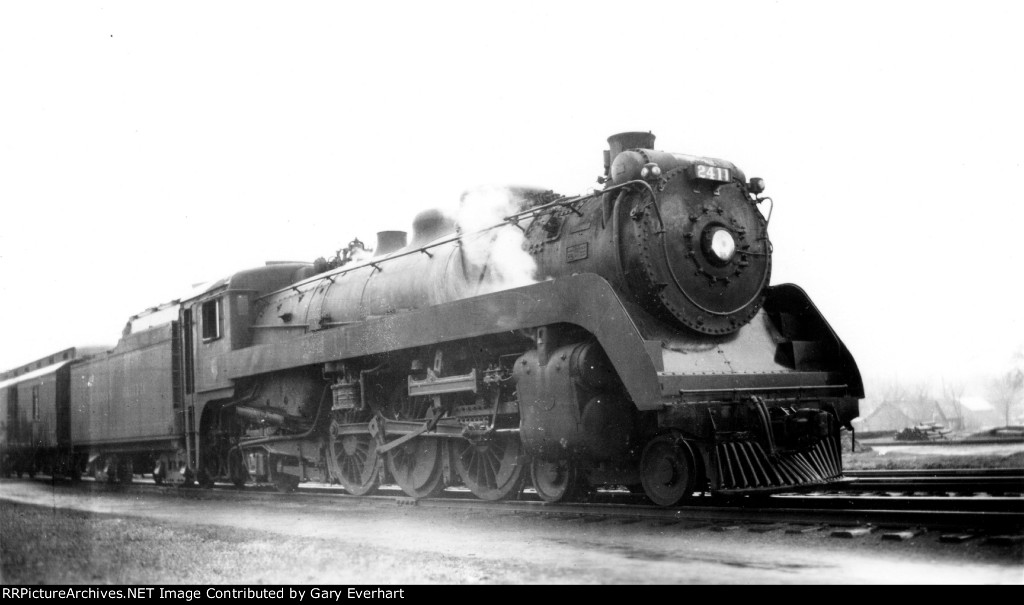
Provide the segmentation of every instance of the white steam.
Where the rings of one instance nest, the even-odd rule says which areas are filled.
[[[373,256],[373,251],[365,248],[357,247],[351,247],[347,249],[349,262],[358,263],[371,259]],[[338,251],[342,254],[345,252]]]
[[[537,281],[537,267],[533,257],[524,248],[526,239],[522,230],[511,224],[479,233],[478,231],[502,223],[505,218],[524,210],[525,202],[506,188],[492,187],[482,187],[464,193],[456,215],[456,222],[464,236],[462,249],[470,282],[479,285],[479,294],[532,284]],[[523,227],[527,227],[528,221],[524,221]]]

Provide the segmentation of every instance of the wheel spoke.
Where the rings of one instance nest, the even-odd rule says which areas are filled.
[[[344,423],[334,420],[331,425],[329,443],[329,458],[331,474],[346,490],[354,495],[365,495],[375,490],[378,485],[379,469],[382,463],[376,449],[376,441],[368,434],[359,434],[337,435]]]
[[[463,482],[477,497],[487,500],[497,500],[518,494],[522,487],[522,448],[518,437],[514,435],[500,435],[478,442],[465,442],[461,444],[459,454],[455,459],[456,470]]]
[[[496,488],[498,485],[498,479],[501,468],[502,460],[497,457],[497,453],[495,453],[484,457],[484,472],[488,482],[492,488]]]

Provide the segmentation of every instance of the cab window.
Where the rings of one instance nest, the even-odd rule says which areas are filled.
[[[208,301],[203,303],[201,307],[201,323],[202,337],[203,341],[212,341],[220,338],[222,334],[222,319],[221,299]]]

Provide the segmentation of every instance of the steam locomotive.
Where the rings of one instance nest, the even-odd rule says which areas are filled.
[[[434,210],[415,218],[411,240],[402,232],[381,232],[372,255],[357,239],[332,259],[306,263],[278,263],[239,272],[133,317],[113,350],[68,349],[0,375],[2,457],[6,472],[40,471],[123,482],[148,471],[158,483],[269,483],[288,490],[304,480],[334,481],[356,496],[370,493],[383,484],[397,484],[410,498],[432,497],[448,486],[462,486],[486,501],[517,496],[527,485],[549,503],[576,498],[601,485],[626,486],[667,507],[698,493],[739,494],[798,488],[838,480],[842,474],[840,430],[856,417],[863,388],[855,360],[804,292],[794,285],[769,286],[772,254],[765,213],[764,182],[719,159],[655,151],[653,134],[630,132],[610,137],[600,189],[574,198],[525,189],[507,191],[512,208],[491,225],[474,228]],[[467,194],[464,207],[478,202]]]

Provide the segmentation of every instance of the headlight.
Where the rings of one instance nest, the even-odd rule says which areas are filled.
[[[714,230],[711,234],[709,245],[710,250],[715,257],[723,264],[727,263],[734,257],[736,250],[736,244],[735,240],[729,231],[720,228]]]

